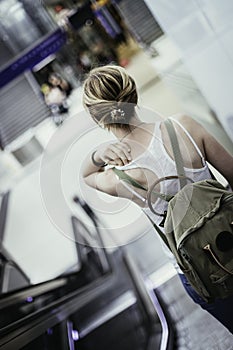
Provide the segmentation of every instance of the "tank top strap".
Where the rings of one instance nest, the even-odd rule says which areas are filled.
[[[200,149],[190,134],[179,121],[171,117],[168,118],[170,119],[180,126],[180,127],[184,132],[187,136],[193,145],[200,157],[203,165],[203,167],[206,163],[205,159]]]

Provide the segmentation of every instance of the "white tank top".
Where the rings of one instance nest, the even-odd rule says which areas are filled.
[[[163,144],[160,126],[161,126],[161,122],[157,122],[155,125],[154,132],[146,151],[134,159],[129,164],[122,166],[116,166],[117,169],[126,170],[138,168],[145,168],[155,173],[158,178],[165,177],[163,176],[177,175],[175,162],[168,154]],[[194,182],[212,178],[207,164],[203,156],[201,151],[192,137],[186,129],[177,120],[170,118],[181,127],[195,148],[201,159],[203,167],[199,168],[184,168],[186,176],[191,178]],[[122,184],[131,192],[140,199],[145,202],[145,207],[141,209],[147,215],[158,225],[161,221],[162,217],[155,214],[148,207],[145,198],[135,191],[133,187],[122,181]],[[179,180],[175,179],[176,180],[168,180],[160,182],[160,192],[167,194],[175,194],[179,189]],[[167,202],[161,199],[158,199],[153,206],[157,212],[162,213],[167,209]],[[166,250],[169,255],[168,249],[166,246]],[[179,267],[176,264],[175,268]],[[162,232],[163,228],[161,228]]]

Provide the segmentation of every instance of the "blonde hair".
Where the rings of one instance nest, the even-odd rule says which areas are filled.
[[[129,122],[135,112],[135,108],[138,101],[138,96],[135,82],[132,77],[128,74],[124,68],[119,66],[108,65],[101,67],[95,68],[90,71],[83,85],[83,104],[88,110],[94,120],[100,125],[109,130],[113,128],[119,128],[130,129]]]

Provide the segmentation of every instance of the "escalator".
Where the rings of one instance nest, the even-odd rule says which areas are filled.
[[[80,206],[80,210],[84,210],[95,223],[96,231],[94,235],[78,217],[72,216],[70,220],[72,225],[79,262],[79,269],[61,274],[55,278],[35,285],[30,284],[1,294],[0,299],[0,349],[7,350],[55,350],[64,350],[68,349],[77,350],[131,350],[174,349],[173,342],[174,336],[172,328],[163,306],[143,275],[131,255],[123,248],[119,248],[112,251],[100,247],[101,236],[98,227],[98,219],[84,206]],[[90,244],[90,240],[96,239],[96,245]]]
[[[100,276],[93,281],[83,286],[78,281],[78,276],[72,275],[54,281],[13,293],[0,300],[1,314],[0,349],[23,349],[27,350],[58,349],[75,349],[84,350],[95,349],[128,350],[173,349],[173,335],[172,328],[168,326],[168,322],[160,304],[151,297],[151,293],[143,282],[129,256],[125,256],[118,251],[111,256],[112,268],[109,272]]]

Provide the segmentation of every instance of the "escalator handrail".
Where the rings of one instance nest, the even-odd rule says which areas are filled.
[[[107,288],[111,285],[114,277],[113,275],[111,279],[107,274],[102,276],[97,280],[92,282],[86,286],[80,288],[79,290],[73,291],[66,295],[62,297],[26,316],[0,329],[0,348],[6,342],[6,338],[9,341],[30,329],[30,328],[35,327],[41,322],[51,316],[51,318],[56,320],[55,324],[67,318],[71,314],[77,311],[81,307],[88,303],[99,295]],[[46,323],[45,331],[52,325]],[[62,309],[64,314],[60,315],[60,314]]]

